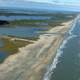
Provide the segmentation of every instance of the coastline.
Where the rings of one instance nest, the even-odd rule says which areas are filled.
[[[64,38],[64,35],[68,30],[71,26],[69,25],[73,22],[71,21],[65,23],[64,24],[63,22],[64,26],[58,26],[46,32],[50,33],[52,34],[45,34],[41,35],[39,40],[35,42],[33,43],[35,44],[29,44],[29,45],[25,47],[19,48],[19,52],[17,54],[13,55],[11,55],[8,59],[7,58],[3,64],[0,64],[0,79],[3,80],[27,80],[27,79],[30,80],[42,80],[43,77],[45,72],[46,72],[46,69],[51,63],[53,59],[54,56],[55,58],[57,48],[59,47]],[[53,34],[56,33],[58,34]]]

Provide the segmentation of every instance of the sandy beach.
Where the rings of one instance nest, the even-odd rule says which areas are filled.
[[[47,68],[51,63],[56,54],[56,52],[62,42],[64,38],[64,35],[69,29],[71,27],[72,21],[68,21],[70,22],[61,23],[64,25],[62,26],[58,26],[48,31],[45,34],[41,35],[40,36],[39,40],[33,43],[34,44],[29,44],[29,45],[25,47],[19,48],[19,52],[16,54],[10,56],[5,60],[3,64],[0,64],[0,80],[43,80],[43,77],[46,72]]]

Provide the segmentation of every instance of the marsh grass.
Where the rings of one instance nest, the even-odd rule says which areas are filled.
[[[2,50],[11,55],[12,54],[13,54],[18,52],[18,48],[25,46],[29,44],[31,44],[31,42],[25,41],[16,40],[12,41],[8,39],[2,39],[4,42],[4,46],[0,48],[0,50]]]

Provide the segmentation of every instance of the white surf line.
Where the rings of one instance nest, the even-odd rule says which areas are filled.
[[[53,72],[52,71],[57,67],[55,66],[59,63],[59,59],[58,61],[59,57],[63,54],[62,48],[63,49],[68,41],[69,40],[74,37],[76,37],[76,35],[73,35],[68,37],[67,36],[67,40],[65,37],[65,39],[60,47],[57,51],[57,53],[52,63],[47,69],[47,71],[45,75],[44,76],[43,80],[50,80],[50,78]],[[75,26],[77,21],[80,17],[79,15],[73,22],[74,22],[72,25],[71,30],[69,30],[69,34],[73,34],[71,33]]]
[[[64,48],[66,44],[71,38],[76,37],[76,35],[72,35],[74,36],[70,36],[66,39],[65,39],[60,47],[57,51],[57,53],[51,65],[47,68],[47,72],[44,76],[43,80],[50,80],[50,78],[52,74],[53,72],[54,74],[53,70],[57,67],[56,66],[59,62],[58,58],[59,60],[59,58],[63,53],[62,49]]]
[[[72,26],[70,30],[69,31],[70,36],[71,35],[74,28],[75,28],[77,20],[80,19],[80,15],[78,15],[76,19],[75,17],[75,20],[74,20],[72,25],[70,26]]]

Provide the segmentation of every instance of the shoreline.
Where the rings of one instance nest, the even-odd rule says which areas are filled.
[[[42,80],[44,75],[45,72],[46,74],[46,70],[49,65],[49,63],[50,65],[52,61],[56,54],[56,52],[64,38],[64,35],[68,30],[71,26],[69,25],[73,22],[71,21],[65,23],[64,24],[63,22],[64,26],[58,26],[54,28],[53,28],[50,30],[46,32],[51,33],[58,33],[58,34],[44,34],[40,36],[40,39],[32,44],[29,44],[29,45],[25,47],[19,48],[19,52],[16,54],[9,56],[9,58],[5,60],[3,64],[0,64],[0,79],[3,80],[27,80],[27,79],[30,80]],[[59,33],[63,33],[63,35],[61,34],[59,34]]]

